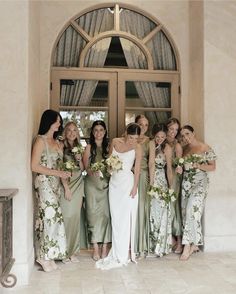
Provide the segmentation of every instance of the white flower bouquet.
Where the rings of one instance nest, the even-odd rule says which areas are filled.
[[[165,202],[166,206],[172,202],[174,202],[177,198],[176,194],[173,189],[165,189],[159,186],[150,186],[150,188],[148,192],[149,196],[150,196],[157,199],[162,200]]]
[[[188,171],[196,168],[194,168],[194,163],[196,163],[201,164],[206,162],[203,156],[199,154],[193,154],[186,156],[184,159],[184,167],[186,171]]]
[[[107,169],[110,173],[116,171],[116,172],[123,169],[123,163],[119,157],[120,156],[115,155],[111,155],[108,159],[107,157],[106,161]]]
[[[84,147],[80,144],[72,148],[71,152],[75,155],[80,154],[78,155],[82,155],[84,152]]]
[[[184,162],[185,162],[184,158],[180,157],[177,157],[173,159],[173,166],[175,167],[179,167],[177,166],[182,167],[184,166]]]
[[[72,175],[73,170],[77,168],[77,167],[74,161],[69,160],[64,162],[65,161],[60,160],[58,163],[58,167],[60,170],[72,172],[71,173]]]
[[[91,164],[90,166],[90,170],[95,173],[98,173],[101,179],[104,178],[103,172],[104,173],[106,169],[105,162],[106,161],[102,160]]]

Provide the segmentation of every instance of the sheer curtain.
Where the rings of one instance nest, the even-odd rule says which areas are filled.
[[[54,66],[73,67],[79,67],[79,59],[81,52],[86,44],[86,42],[72,26],[69,26],[62,35],[58,43],[53,63]],[[93,80],[77,80],[69,85],[66,83],[61,85],[61,95],[60,104],[70,106],[85,105],[89,105],[91,101],[98,82]],[[82,16],[76,21],[78,25],[92,37],[102,32],[110,29],[113,24],[113,22],[108,9],[98,9],[100,10],[95,10]],[[86,55],[84,66],[89,67],[103,67],[104,65],[111,40],[111,38],[106,38],[93,45],[88,52],[87,57]]]
[[[176,70],[176,65],[175,58],[170,44],[162,31],[159,31],[147,44],[153,58],[154,66],[155,69],[170,70]],[[134,83],[140,99],[145,107],[150,107],[165,108],[169,107],[171,90],[167,87],[157,87],[156,82],[141,82],[135,81]],[[128,10],[121,11],[121,21],[123,30],[124,30],[142,39],[155,28],[154,24],[144,16]],[[142,56],[136,48],[136,45],[131,43],[124,39],[120,39],[125,56],[129,68],[145,69],[147,68],[147,64],[146,60],[143,60]],[[152,113],[148,112],[147,115],[151,123],[167,120],[168,116],[166,112]]]

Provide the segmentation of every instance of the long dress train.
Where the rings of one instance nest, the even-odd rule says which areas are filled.
[[[111,216],[112,226],[112,247],[108,256],[104,259],[96,262],[96,267],[102,269],[109,269],[127,265],[130,260],[135,261],[134,244],[135,230],[138,201],[138,195],[136,194],[134,198],[131,198],[130,193],[132,189],[134,181],[134,175],[131,170],[133,166],[135,158],[135,150],[131,150],[123,153],[118,152],[113,148],[112,154],[119,156],[119,157],[123,163],[122,170],[113,172],[109,184],[109,199]],[[129,248],[130,250],[130,257],[129,254]]]

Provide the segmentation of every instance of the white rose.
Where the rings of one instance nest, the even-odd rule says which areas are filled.
[[[174,196],[171,196],[171,200],[173,203],[176,199]]]
[[[77,153],[78,151],[78,147],[74,147],[71,151],[74,153]]]
[[[182,158],[180,158],[179,161],[180,164],[183,164],[184,163],[184,159]]]
[[[45,218],[50,219],[52,219],[55,215],[55,210],[50,206],[48,207],[46,207],[45,212]]]

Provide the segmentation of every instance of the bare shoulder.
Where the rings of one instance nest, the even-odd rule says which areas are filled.
[[[44,140],[42,136],[37,136],[34,141],[34,146],[38,146],[38,147],[42,146],[43,148],[44,144]]]

